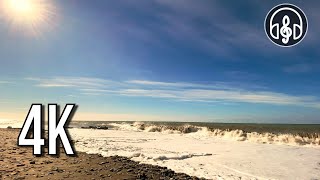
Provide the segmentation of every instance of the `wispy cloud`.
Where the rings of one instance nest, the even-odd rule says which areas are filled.
[[[50,88],[51,87],[66,87],[85,88],[96,88],[113,87],[116,85],[122,85],[122,83],[117,83],[117,82],[99,78],[78,77],[54,77],[52,78],[26,78],[26,80],[29,80],[38,82],[37,86]]]
[[[288,66],[287,65],[284,69],[285,72],[290,73],[306,73],[316,71],[320,68],[320,64],[301,63],[300,64],[296,64]]]
[[[6,81],[0,81],[0,84],[12,84],[14,82]]]
[[[207,84],[199,84],[184,82],[164,82],[144,80],[132,80],[119,82],[105,79],[80,77],[54,77],[56,78],[41,79],[27,78],[30,80],[37,82],[35,86],[46,88],[74,88],[79,91],[83,95],[92,95],[97,96],[107,94],[136,97],[145,97],[165,99],[179,101],[204,102],[251,103],[259,103],[279,105],[293,105],[309,107],[320,108],[320,98],[313,96],[301,95],[299,96],[278,92],[248,89],[241,88],[226,84],[213,83]]]
[[[298,105],[314,107],[319,107],[320,103],[319,99],[315,97],[309,96],[292,96],[282,93],[271,92],[257,91],[249,91],[243,90],[239,91],[225,90],[216,90],[212,89],[208,90],[202,89],[190,89],[168,90],[161,90],[153,89],[155,90],[139,89],[127,89],[118,91],[119,94],[129,96],[149,97],[158,98],[162,98],[175,99],[185,101],[211,102],[234,102],[257,103],[262,103],[284,105]]]
[[[194,86],[194,84],[186,83],[178,83],[162,82],[153,81],[143,80],[129,80],[131,81],[127,81],[127,83],[137,84],[141,85],[158,86],[175,87],[179,87]]]
[[[213,82],[200,84],[200,83],[177,82],[161,82],[157,81],[141,80],[131,80],[129,81],[125,81],[125,83],[127,83],[132,86],[133,85],[144,86],[142,87],[149,88],[156,88],[161,89],[165,88],[166,89],[180,88],[191,89],[199,89],[197,88],[206,89],[214,89],[233,90],[240,90],[241,87],[242,89],[242,86],[248,86],[258,88],[264,88],[261,86],[254,86],[246,84],[239,85],[235,85],[238,83],[224,82]]]

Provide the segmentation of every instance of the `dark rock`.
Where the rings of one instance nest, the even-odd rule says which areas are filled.
[[[64,172],[64,170],[58,167],[52,167],[52,171],[56,171],[60,173]]]
[[[143,180],[147,179],[147,177],[145,173],[140,174],[140,172],[137,176],[137,178]]]
[[[15,177],[14,180],[22,180],[26,178],[23,176],[18,176],[20,177]]]
[[[83,129],[95,129],[106,130],[109,128],[106,126],[90,126],[88,127],[80,127]]]
[[[53,162],[49,160],[45,160],[44,162],[43,160],[43,163],[48,164],[54,163]]]
[[[35,164],[35,161],[33,160],[28,163],[32,164]]]
[[[174,171],[170,170],[166,169],[168,170],[161,170],[161,174],[162,176],[173,177],[174,173]]]

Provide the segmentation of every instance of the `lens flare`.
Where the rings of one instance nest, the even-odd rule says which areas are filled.
[[[10,0],[9,3],[9,7],[14,14],[15,12],[18,16],[18,14],[27,16],[31,16],[32,14],[35,10],[34,6],[30,0]]]
[[[0,7],[0,14],[8,24],[11,30],[17,31],[21,31],[25,33],[31,33],[34,35],[40,35],[43,30],[47,28],[51,28],[54,22],[56,15],[56,9],[53,5],[51,0],[1,0]]]

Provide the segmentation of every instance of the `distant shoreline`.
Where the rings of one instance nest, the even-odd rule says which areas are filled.
[[[115,121],[97,120],[91,120],[93,121],[85,120],[72,120],[72,122],[108,122],[113,123],[111,122],[119,123],[123,122],[128,123],[140,122],[147,123],[178,123],[185,124],[183,123],[200,124],[237,124],[244,124],[261,125],[320,125],[320,123],[269,123],[265,122],[261,123],[247,122],[249,123],[243,122],[217,122],[199,121],[128,121]]]

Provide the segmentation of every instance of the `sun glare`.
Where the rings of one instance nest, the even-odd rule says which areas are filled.
[[[22,31],[28,33],[32,33],[38,36],[44,28],[48,28],[53,23],[53,19],[56,14],[56,10],[52,4],[52,0],[1,0],[2,2],[0,5],[1,10],[0,12],[3,16],[10,26],[10,29]]]
[[[33,2],[29,0],[9,0],[8,5],[12,12],[18,15],[25,16],[32,16],[32,13],[35,12],[35,5],[31,3]]]

